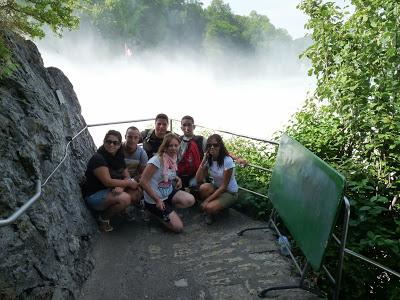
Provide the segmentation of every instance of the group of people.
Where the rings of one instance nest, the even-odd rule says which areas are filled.
[[[235,166],[234,159],[239,160],[241,164],[246,162],[228,152],[220,135],[214,134],[207,138],[194,135],[195,124],[192,116],[184,116],[181,121],[182,137],[168,131],[168,117],[164,114],[157,114],[155,121],[155,128],[140,132],[134,125],[128,128],[125,135],[125,142],[122,142],[122,136],[119,131],[109,130],[104,137],[103,144],[89,160],[85,174],[86,180],[82,190],[85,201],[90,208],[98,212],[98,220],[101,231],[109,231],[113,230],[110,220],[112,216],[119,214],[127,214],[130,207],[143,205],[145,209],[159,219],[162,224],[174,232],[181,232],[183,228],[182,220],[174,208],[186,208],[195,204],[195,194],[201,203],[201,207],[205,214],[206,224],[212,224],[213,216],[232,205],[238,198],[238,187],[235,176]]]

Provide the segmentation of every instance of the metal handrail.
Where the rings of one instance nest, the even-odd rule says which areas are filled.
[[[101,126],[112,125],[119,124],[132,123],[148,121],[152,121],[155,119],[153,118],[148,118],[144,119],[134,120],[121,121],[113,122],[99,123],[87,125],[87,127],[92,127]]]
[[[88,126],[86,125],[82,130],[77,133],[74,137],[70,138],[65,148],[64,156],[57,166],[56,167],[50,174],[46,179],[43,184],[42,187],[44,187],[47,183],[49,179],[50,179],[63,163],[67,157],[68,155],[68,149],[72,141],[76,138],[82,133],[86,130],[87,130]]]
[[[247,189],[239,186],[239,189],[245,191],[256,195],[264,198],[269,199],[269,197],[263,194]]]
[[[41,193],[41,182],[42,181],[38,180],[36,182],[36,191],[35,195],[31,198],[21,207],[9,217],[5,219],[0,220],[0,227],[10,224],[13,222],[29,208],[32,204],[36,202],[36,201],[39,197]]]
[[[244,166],[250,166],[250,167],[265,171],[272,173],[272,171],[273,170],[269,169],[259,166],[251,164],[247,164]]]
[[[340,247],[339,256],[338,269],[336,274],[335,289],[334,298],[335,300],[339,299],[340,289],[341,286],[342,272],[344,260],[345,251],[344,250],[346,245],[348,232],[348,228],[350,219],[350,202],[345,195],[344,197],[343,195],[344,209],[344,215],[342,223],[342,231]]]
[[[258,141],[269,143],[275,145],[279,145],[279,143],[274,141],[264,139],[252,136],[245,135],[241,134],[234,133],[229,131],[227,131],[220,129],[214,129],[212,130],[228,134],[239,137],[241,137]],[[172,121],[181,122],[180,120],[175,119],[171,119],[170,121],[171,131],[172,129]],[[209,128],[209,127],[201,125],[197,125],[196,123],[196,127],[205,128]]]
[[[389,268],[373,260],[366,257],[351,250],[347,248],[344,249],[345,253],[346,253],[365,261],[390,273],[400,278],[400,273]],[[340,245],[340,240],[335,236],[337,235],[333,234],[333,237],[338,244]]]
[[[264,139],[251,136],[240,134],[236,134],[232,132],[219,129],[214,130],[216,131],[232,135],[239,137],[241,137],[258,141],[264,142],[275,145],[279,145],[279,143],[274,141]],[[195,125],[203,128],[207,128],[207,127],[199,125]]]

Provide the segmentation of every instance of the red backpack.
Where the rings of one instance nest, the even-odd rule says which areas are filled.
[[[202,141],[198,141],[194,138],[187,142],[190,143],[187,148],[187,149],[184,154],[182,159],[178,164],[178,176],[182,177],[183,176],[194,177],[198,168],[199,167],[201,163],[203,150],[202,147]],[[200,149],[198,148],[201,147]]]

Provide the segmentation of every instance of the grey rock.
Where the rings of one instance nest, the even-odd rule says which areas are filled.
[[[0,228],[0,299],[26,298],[33,299],[74,299],[83,282],[89,275],[93,267],[93,259],[90,253],[93,240],[98,234],[97,227],[81,196],[80,183],[88,160],[95,150],[95,146],[91,137],[87,131],[71,143],[67,159],[43,188],[40,198],[33,206],[14,223]],[[18,66],[13,74],[0,82],[0,219],[7,218],[33,195],[35,180],[40,179],[43,183],[64,156],[69,137],[73,136],[86,126],[77,97],[69,80],[59,69],[53,67],[45,68],[39,52],[34,43],[11,33],[6,33],[6,42],[13,54],[13,60]],[[62,101],[56,96],[62,94]]]

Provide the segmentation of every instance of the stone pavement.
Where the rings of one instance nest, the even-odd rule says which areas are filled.
[[[281,255],[278,250],[275,236],[268,230],[250,231],[239,237],[236,233],[242,229],[252,226],[266,226],[263,222],[255,221],[230,208],[228,215],[221,216],[211,225],[206,225],[198,207],[178,211],[183,214],[184,232],[180,234],[169,233],[155,220],[146,223],[139,218],[129,223],[120,221],[113,232],[103,233],[95,245],[94,254],[96,263],[94,270],[82,289],[80,299],[84,300],[119,299],[258,299],[257,292],[267,287],[298,282],[298,275],[291,260]],[[305,291],[297,289],[269,293],[268,297],[276,299],[317,299],[317,297]]]

